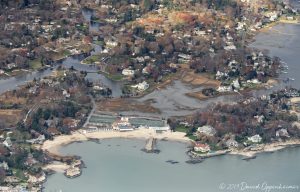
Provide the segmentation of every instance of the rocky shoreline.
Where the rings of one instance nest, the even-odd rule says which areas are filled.
[[[204,159],[224,155],[237,155],[242,157],[242,160],[248,160],[255,159],[258,154],[265,153],[271,153],[293,147],[300,147],[300,140],[298,139],[291,139],[291,140],[266,144],[258,144],[254,146],[250,146],[246,148],[242,149],[234,149],[222,150],[214,152],[200,154],[193,151],[194,150],[190,150],[186,153],[190,158],[191,159],[186,162],[191,164],[200,163],[204,161]]]

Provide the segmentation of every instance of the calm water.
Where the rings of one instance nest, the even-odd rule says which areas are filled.
[[[265,182],[269,185],[300,185],[300,154],[299,148],[292,148],[270,154],[261,154],[255,159],[248,161],[241,160],[240,156],[229,156],[231,155],[217,157],[206,160],[202,163],[193,165],[184,163],[188,158],[185,152],[187,149],[187,144],[175,142],[158,141],[158,147],[162,152],[158,154],[148,154],[139,150],[144,146],[145,142],[141,140],[115,139],[107,139],[98,144],[91,142],[77,143],[66,146],[61,149],[62,154],[75,154],[81,156],[87,167],[79,178],[69,179],[58,173],[50,176],[45,186],[45,191],[50,192],[55,192],[61,190],[65,192],[99,191],[108,192],[181,192],[200,191],[207,192],[226,191],[218,188],[222,183],[227,184],[239,184],[243,182],[247,182],[248,186],[253,185],[261,184]],[[164,161],[168,160],[174,160],[180,162],[177,164],[170,164]],[[290,191],[298,191],[296,190],[287,190]]]
[[[286,63],[289,67],[286,74],[281,74],[281,79],[287,79],[288,77],[294,79],[294,81],[291,81],[287,84],[296,88],[300,88],[300,83],[299,85],[300,77],[300,37],[300,25],[292,24],[279,24],[271,29],[267,32],[261,33],[256,36],[256,41],[251,45],[257,48],[265,50],[268,50],[271,56],[276,56],[282,59],[282,61]]]

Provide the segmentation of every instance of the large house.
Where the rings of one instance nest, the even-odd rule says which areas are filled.
[[[196,144],[195,142],[194,151],[199,152],[206,153],[210,151],[210,149],[209,145],[197,142]]]
[[[125,76],[134,76],[135,72],[134,70],[128,69],[123,69],[122,74]]]
[[[134,129],[130,123],[128,118],[123,117],[119,120],[118,120],[112,124],[112,126],[113,130],[122,131],[133,131]]]
[[[135,88],[139,91],[144,91],[148,89],[149,88],[149,84],[145,81],[142,81],[144,82],[134,85],[133,85],[130,87]]]
[[[3,145],[4,145],[9,148],[13,145],[12,144],[10,137],[7,137],[3,143]]]
[[[210,136],[212,136],[216,134],[216,130],[211,126],[209,125],[205,125],[201,127],[198,127],[197,131],[200,133]]]
[[[257,134],[251,137],[248,137],[248,141],[251,141],[253,143],[258,143],[262,141],[262,139],[260,135]]]

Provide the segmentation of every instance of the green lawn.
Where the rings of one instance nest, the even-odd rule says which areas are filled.
[[[101,58],[101,56],[97,55],[94,55],[90,56],[85,59],[84,59],[82,63],[87,64],[92,64],[96,62],[99,62]]]
[[[107,78],[108,78],[114,81],[119,81],[123,80],[123,77],[125,77],[121,74],[106,74]]]
[[[42,66],[41,59],[34,59],[36,60],[31,60],[29,63],[29,67],[32,69],[36,70],[41,68]]]
[[[183,125],[178,125],[175,129],[176,132],[182,132],[186,133],[187,132],[187,128]]]
[[[192,135],[188,135],[188,138],[195,141],[197,138],[196,136]]]
[[[63,55],[66,56],[66,57],[71,55],[71,52],[68,50],[64,50]]]
[[[104,44],[104,42],[102,41],[97,41],[99,40],[95,41],[94,40],[94,44],[101,46],[105,45]]]

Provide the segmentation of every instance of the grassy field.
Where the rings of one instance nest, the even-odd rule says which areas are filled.
[[[42,66],[41,59],[37,58],[39,59],[31,60],[29,63],[30,68],[36,70],[42,68]]]
[[[119,81],[123,80],[124,76],[121,74],[106,74],[106,77],[114,81]]]
[[[175,130],[177,132],[182,132],[186,133],[187,132],[187,128],[183,125],[180,125],[176,127]]]
[[[86,58],[81,62],[84,64],[92,64],[96,62],[99,62],[102,57],[103,56],[97,55],[93,55],[91,56],[90,56]]]
[[[21,120],[22,114],[22,110],[18,110],[4,109],[2,110],[1,108],[0,113],[0,121],[4,123],[6,127],[16,126],[17,122],[19,122]]]

